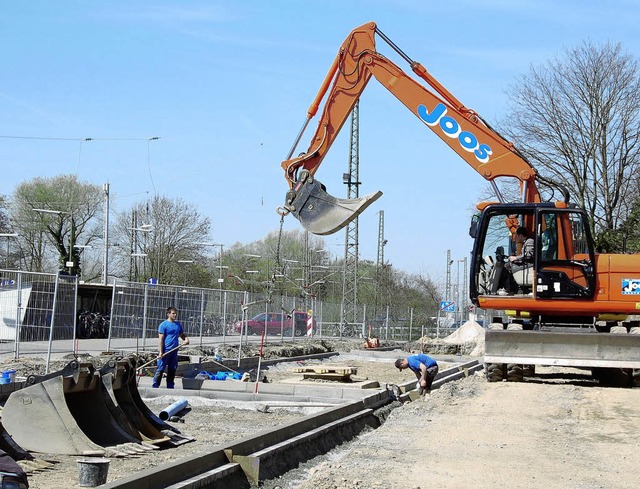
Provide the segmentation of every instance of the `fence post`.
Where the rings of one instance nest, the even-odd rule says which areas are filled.
[[[73,334],[72,338],[73,344],[73,350],[75,355],[79,354],[78,353],[77,342],[77,317],[78,287],[78,280],[76,275],[74,282],[74,294],[73,317],[72,325],[73,329]]]
[[[17,359],[19,358],[19,349],[20,337],[22,322],[21,318],[22,318],[21,310],[22,308],[22,272],[18,272],[17,277],[17,289],[18,293],[16,313],[16,326],[14,352],[14,358]]]
[[[410,307],[409,309],[410,313],[409,332],[409,337],[408,341],[410,342],[412,339],[412,332],[413,314],[413,307]]]
[[[366,327],[366,312],[367,308],[366,304],[363,304],[363,309],[362,328],[362,338],[368,338],[369,334]]]
[[[51,357],[51,352],[53,336],[53,331],[55,323],[55,319],[57,300],[57,295],[59,280],[59,272],[55,279],[54,292],[52,300],[52,307],[50,323],[49,339],[48,343],[47,352],[47,359],[46,364],[45,375],[49,374],[49,370]]]
[[[203,329],[204,317],[204,313],[205,293],[203,288],[201,291],[200,316],[200,329],[199,333],[200,339],[200,348],[202,348],[203,344]]]
[[[148,284],[145,282],[144,287],[143,316],[142,335],[142,347],[143,351],[146,351],[146,329],[147,325],[148,293]]]
[[[226,318],[227,312],[227,292],[225,289],[224,293],[224,297],[223,312],[222,317],[223,339],[223,344],[227,343],[226,342],[227,316]]]
[[[385,327],[385,339],[388,340],[389,334],[389,307],[388,304],[386,308]]]
[[[110,323],[107,340],[107,344],[106,351],[111,351],[110,347],[112,335],[112,330],[114,317],[116,297],[117,282],[117,278],[114,278],[113,283],[112,295],[110,315]]]

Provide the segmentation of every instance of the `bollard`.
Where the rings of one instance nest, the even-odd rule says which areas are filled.
[[[87,458],[83,459],[78,459],[77,462],[79,478],[79,486],[84,487],[95,487],[101,485],[106,484],[109,465],[110,460],[105,458]]]
[[[188,400],[186,398],[175,402],[171,405],[160,412],[159,415],[160,419],[164,421],[168,420],[171,416],[178,413],[184,409],[188,406]]]

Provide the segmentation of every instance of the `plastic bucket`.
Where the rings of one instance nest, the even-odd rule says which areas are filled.
[[[17,370],[7,370],[2,372],[2,376],[0,378],[0,383],[11,383],[15,381],[16,371]]]
[[[79,486],[84,487],[95,487],[101,485],[106,484],[110,459],[102,458],[87,458],[85,459],[78,459],[77,462],[79,478]]]

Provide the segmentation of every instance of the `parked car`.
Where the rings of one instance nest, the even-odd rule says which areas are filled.
[[[266,325],[266,333],[270,335],[274,335],[283,333],[286,336],[292,336],[292,326],[294,336],[303,336],[307,334],[307,320],[308,316],[306,312],[298,311],[294,311],[293,314],[281,312],[279,313],[261,313],[246,321],[246,326],[248,334],[261,334]],[[236,333],[242,333],[244,325],[242,321],[237,321],[234,326]],[[313,317],[313,331],[316,332],[316,321]]]

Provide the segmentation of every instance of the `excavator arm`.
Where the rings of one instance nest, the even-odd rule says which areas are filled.
[[[453,150],[485,179],[491,182],[498,177],[514,177],[520,181],[523,202],[540,202],[540,196],[535,182],[536,171],[516,149],[480,118],[478,114],[464,106],[419,63],[412,60],[394,44],[379,30],[373,21],[353,30],[343,43],[315,99],[308,110],[306,120],[287,158],[281,165],[290,188],[286,196],[284,207],[279,210],[283,214],[292,212],[309,232],[321,235],[330,234],[344,227],[382,194],[378,192],[356,199],[337,199],[326,192],[324,186],[313,177],[372,76],[388,90]],[[411,77],[391,61],[376,51],[375,40],[376,34],[389,44],[396,52],[408,62],[413,73],[425,82],[425,85]],[[318,125],[307,152],[291,158],[311,119],[315,116],[323,99],[326,99]]]

